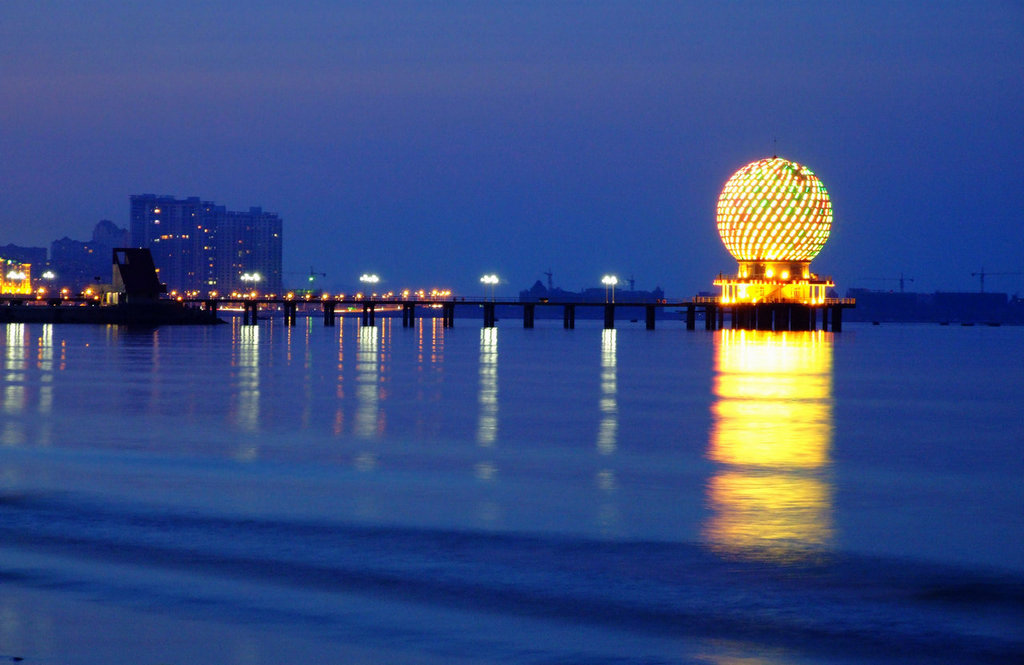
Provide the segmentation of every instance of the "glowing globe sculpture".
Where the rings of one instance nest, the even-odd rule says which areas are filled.
[[[833,215],[830,199],[824,186],[811,170],[795,162],[773,156],[747,164],[731,176],[724,186],[717,205],[717,227],[726,249],[739,261],[738,276],[731,278],[721,276],[713,283],[722,287],[722,303],[794,302],[817,304],[824,302],[826,288],[835,285],[828,279],[820,279],[810,272],[810,262],[823,247],[830,233]]]
[[[831,202],[823,184],[808,168],[782,158],[770,158],[751,163],[737,171],[726,183],[718,202],[717,219],[719,233],[728,251],[739,261],[790,260],[811,260],[816,256],[828,238],[832,220]]]

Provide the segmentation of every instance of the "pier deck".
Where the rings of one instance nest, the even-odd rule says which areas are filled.
[[[497,321],[496,308],[521,308],[523,328],[534,328],[538,308],[561,309],[564,329],[574,329],[577,310],[583,308],[602,308],[604,327],[608,329],[615,327],[616,312],[627,308],[634,311],[643,309],[646,329],[654,330],[659,310],[678,311],[685,321],[687,330],[697,329],[697,320],[702,320],[704,329],[715,330],[725,327],[766,330],[814,330],[819,328],[836,332],[842,331],[842,310],[856,306],[854,300],[836,298],[815,304],[777,302],[750,304],[722,304],[716,297],[699,297],[690,299],[649,302],[571,302],[449,298],[444,300],[422,299],[368,298],[354,300],[331,298],[240,298],[192,299],[185,302],[215,313],[224,304],[243,308],[243,324],[256,324],[260,310],[273,307],[282,310],[287,325],[294,325],[300,308],[305,311],[320,309],[325,326],[333,326],[339,313],[359,314],[362,325],[374,325],[376,316],[383,313],[402,313],[403,327],[412,327],[418,315],[441,316],[445,327],[454,326],[456,308],[463,310],[474,307],[480,309],[483,327],[494,327]]]

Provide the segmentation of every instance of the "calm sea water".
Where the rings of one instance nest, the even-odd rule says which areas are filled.
[[[329,329],[314,317],[288,329],[280,321],[135,331],[115,327],[20,325],[0,326],[0,655],[37,663],[688,663],[771,665],[787,663],[1024,662],[1024,328],[849,325],[844,333],[689,332],[668,322],[653,333],[626,321],[610,332],[589,321],[568,332],[549,320],[528,331],[512,319],[484,331],[477,320],[459,319],[451,330],[428,318],[409,330],[386,318],[370,329],[349,318]]]

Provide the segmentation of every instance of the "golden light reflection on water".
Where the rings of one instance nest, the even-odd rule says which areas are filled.
[[[5,416],[0,439],[4,445],[20,445],[26,443],[26,434],[24,422],[18,416],[25,410],[27,401],[25,384],[27,367],[27,336],[25,324],[11,323],[6,325],[4,360],[3,412]]]
[[[344,355],[345,325],[337,325],[338,339],[337,362],[335,367],[336,373],[336,380],[335,391],[336,403],[332,427],[332,432],[335,437],[340,437],[344,433],[345,419],[345,414],[343,406],[346,394],[344,380],[345,354]]]
[[[40,414],[49,414],[53,408],[53,386],[54,370],[53,347],[53,324],[43,324],[38,342],[37,366],[40,372],[40,382],[38,410]]]
[[[24,384],[26,368],[27,341],[25,325],[20,323],[6,325],[6,342],[4,358],[4,398],[3,402],[4,412],[8,414],[17,414],[23,411],[25,407],[26,397]]]
[[[35,418],[30,412],[34,406],[39,416],[48,416],[54,411],[54,382],[55,372],[65,369],[65,342],[60,343],[59,363],[55,361],[55,350],[52,324],[41,324],[37,327],[20,323],[5,324],[0,340],[3,346],[3,371],[0,375],[0,432],[0,445],[22,445],[28,443],[38,446],[50,445],[52,433],[52,421],[47,417]]]
[[[704,537],[714,550],[732,555],[785,562],[828,549],[832,540],[832,488],[828,476],[832,427],[832,335],[823,331],[778,333],[764,331],[722,330],[715,335],[715,371],[709,458],[720,465],[706,487],[711,515],[705,524]]]

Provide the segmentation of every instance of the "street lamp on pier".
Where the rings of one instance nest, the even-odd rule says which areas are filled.
[[[380,279],[378,275],[370,273],[371,274],[364,273],[359,277],[359,281],[364,284],[368,285],[367,288],[372,291],[374,286],[379,283]]]
[[[255,295],[256,288],[263,277],[257,272],[253,272],[251,273],[244,273],[239,277],[245,284],[251,295]]]
[[[610,286],[611,294],[611,302],[614,303],[615,301],[615,297],[614,292],[615,286],[618,282],[617,276],[612,275],[605,275],[602,279],[602,284],[604,284],[606,288],[606,304],[608,301],[608,292]]]
[[[495,288],[500,280],[496,274],[489,274],[481,277],[479,281],[486,286],[490,286],[491,290],[491,298],[493,302],[496,299],[495,294]]]

